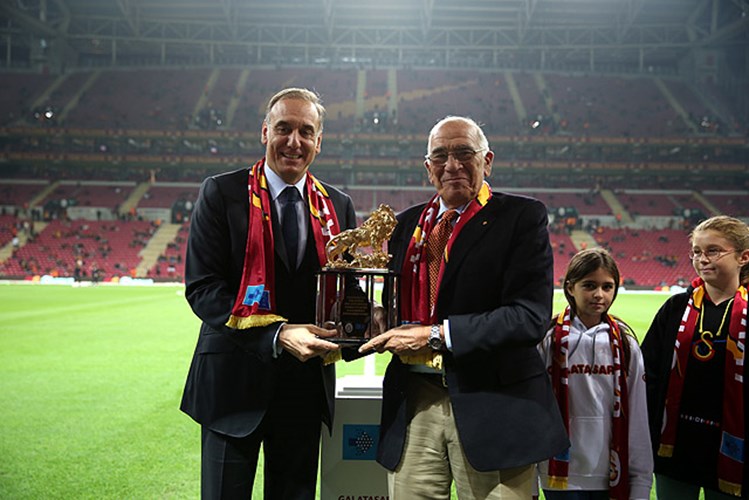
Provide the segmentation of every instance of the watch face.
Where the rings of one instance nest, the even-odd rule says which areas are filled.
[[[439,327],[433,327],[431,331],[428,339],[428,343],[431,348],[437,350],[441,349],[443,344],[440,334]]]

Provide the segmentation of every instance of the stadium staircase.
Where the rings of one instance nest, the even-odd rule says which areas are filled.
[[[593,236],[587,232],[582,230],[573,230],[571,234],[570,233],[570,238],[575,247],[577,251],[588,248],[592,248],[600,246]]]
[[[141,277],[147,276],[149,271],[158,261],[159,256],[165,254],[168,244],[175,239],[181,226],[180,224],[162,223],[150,239],[145,247],[140,251],[139,256],[141,260],[136,268],[136,276]]]
[[[56,190],[59,185],[60,185],[60,181],[55,181],[50,183],[38,193],[29,201],[29,205],[31,208],[35,207],[41,203],[46,197]]]
[[[621,222],[624,224],[630,224],[634,223],[634,220],[612,191],[608,189],[602,189],[601,192],[601,196],[606,202],[610,207],[613,214],[621,214]]]
[[[711,212],[709,216],[713,216],[721,214],[721,211],[710,201],[701,193],[695,190],[692,194],[697,200]]]
[[[0,263],[4,262],[8,259],[12,257],[13,253],[13,246],[12,241],[0,248]],[[17,235],[19,242],[19,248],[21,248],[27,243],[28,239],[28,235],[23,231],[19,231]],[[34,222],[34,231],[38,234],[42,232],[46,227],[49,224],[45,222],[36,221],[38,222]]]
[[[358,70],[357,73],[356,92],[355,111],[355,118],[358,119],[363,118],[365,110],[366,86],[366,70]]]
[[[32,109],[40,108],[49,102],[50,98],[55,91],[60,88],[70,75],[70,73],[66,73],[57,77],[39,96],[32,104]]]
[[[555,109],[553,98],[551,93],[542,74],[538,73],[534,73],[534,80],[538,88],[540,93],[543,97],[547,110],[552,116],[555,124],[559,124],[561,119],[559,113],[553,110]]]
[[[397,81],[397,71],[393,68],[388,69],[388,89],[389,97],[387,105],[388,116],[394,116],[394,114],[397,114],[398,94]]]
[[[233,124],[233,119],[238,108],[246,86],[246,83],[249,77],[250,70],[245,68],[241,72],[236,85],[235,90],[230,99],[227,110],[226,119],[226,124],[227,128],[231,128]]]
[[[151,184],[148,182],[143,182],[136,186],[128,197],[121,205],[119,209],[121,214],[126,214],[136,206],[150,188]]]
[[[84,93],[92,87],[98,79],[102,73],[102,70],[98,70],[93,72],[83,84],[79,87],[74,95],[65,106],[60,114],[59,118],[60,122],[65,122],[66,119],[71,110],[75,109]]]
[[[195,104],[192,114],[192,123],[195,123],[198,116],[201,111],[206,105],[209,100],[209,96],[215,85],[220,73],[220,69],[213,69],[206,82],[203,91]]]
[[[675,110],[682,120],[692,133],[698,133],[697,126],[693,121],[689,119],[688,114],[684,108],[679,102],[677,98],[672,94],[663,81],[659,78],[655,78],[655,83],[658,88],[674,110]]]
[[[523,103],[514,78],[510,72],[505,72],[505,78],[512,100],[516,113],[519,122],[524,123],[527,117],[527,113]]]

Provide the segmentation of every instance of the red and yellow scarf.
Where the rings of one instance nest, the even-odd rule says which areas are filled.
[[[745,347],[747,327],[747,289],[740,285],[735,294],[726,343],[723,402],[721,425],[721,440],[718,462],[718,486],[721,491],[736,496],[741,496],[743,480],[743,453],[745,436],[743,375]],[[662,457],[672,457],[674,451],[681,398],[691,349],[692,340],[706,293],[704,282],[701,278],[697,278],[692,282],[693,290],[682,318],[677,335],[667,393],[664,415],[664,425],[660,440],[658,455]]]
[[[414,323],[429,325],[437,324],[436,304],[429,311],[429,275],[426,256],[426,244],[432,231],[436,225],[440,207],[440,198],[436,194],[427,204],[421,215],[408,246],[401,274],[401,312],[403,323]],[[488,202],[492,195],[491,189],[488,183],[484,182],[476,198],[470,201],[458,219],[446,246],[444,256],[441,262],[437,286],[438,290],[453,243],[462,229],[474,215],[480,211]],[[402,362],[410,364],[425,364],[436,369],[442,369],[442,354],[429,352],[424,356],[401,356]]]
[[[614,385],[614,399],[612,419],[612,435],[610,445],[610,480],[609,484],[610,498],[618,500],[629,500],[628,451],[629,431],[628,420],[628,390],[625,369],[623,365],[625,359],[623,342],[627,341],[617,321],[607,313],[604,318],[609,327],[609,341],[612,353]],[[569,381],[568,355],[569,349],[569,336],[571,321],[571,311],[568,305],[563,314],[559,315],[553,332],[553,353],[551,369],[552,386],[569,436],[569,403],[568,399]],[[567,489],[569,470],[569,448],[562,453],[550,459],[548,469],[550,487],[556,489]]]
[[[249,208],[248,236],[246,245],[241,284],[230,316],[225,325],[237,329],[244,329],[261,326],[266,326],[279,321],[287,321],[276,312],[275,294],[274,241],[271,219],[271,199],[264,170],[266,162],[262,158],[249,170],[248,189],[250,201]],[[305,189],[309,204],[311,233],[313,237],[320,265],[324,266],[327,260],[325,249],[327,242],[341,231],[333,205],[325,188],[308,172],[306,180]]]

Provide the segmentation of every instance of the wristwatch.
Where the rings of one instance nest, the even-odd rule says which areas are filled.
[[[432,325],[430,329],[430,333],[428,339],[428,344],[432,349],[437,351],[442,349],[444,345],[440,332],[440,325]]]

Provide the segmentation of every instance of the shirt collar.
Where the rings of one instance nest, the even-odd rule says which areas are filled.
[[[445,204],[441,197],[439,198],[440,204],[440,206],[437,218],[437,220],[439,220],[445,212],[450,209],[445,205]],[[458,212],[458,215],[462,215],[462,214],[465,210],[467,207],[468,203],[454,209]]]
[[[285,183],[266,163],[265,174],[268,185],[270,196],[274,202],[284,189],[290,185]],[[303,201],[305,199],[304,190],[306,182],[307,173],[305,173],[301,179],[296,183],[293,186],[297,188]]]

